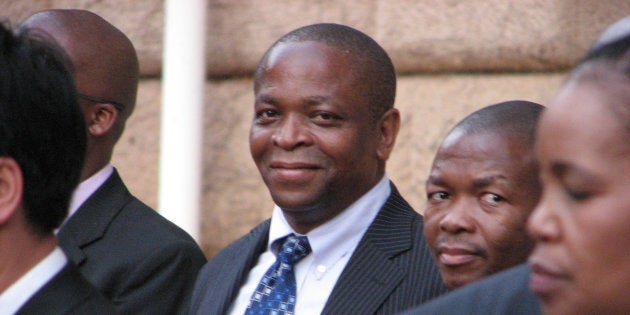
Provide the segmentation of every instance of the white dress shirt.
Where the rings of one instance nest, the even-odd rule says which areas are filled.
[[[306,234],[313,252],[294,265],[297,289],[296,298],[295,314],[320,314],[334,286],[362,237],[391,193],[391,188],[386,174],[371,190],[334,218]],[[256,265],[251,269],[230,310],[230,314],[244,314],[250,299],[260,280],[267,270],[276,261],[276,256],[271,250],[271,243],[291,233],[298,235],[287,222],[280,208],[275,206],[272,215],[267,250],[261,254]]]
[[[10,287],[0,294],[0,314],[14,314],[38,291],[64,268],[67,262],[67,258],[58,246],[52,252],[14,283]]]

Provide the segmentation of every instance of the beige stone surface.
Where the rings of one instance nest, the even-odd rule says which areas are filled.
[[[555,70],[568,68],[579,58],[603,29],[620,18],[630,14],[630,1],[622,0],[591,1],[587,0],[522,0],[516,1],[494,0],[463,1],[453,0],[427,0],[423,1],[401,0],[394,5],[387,1],[378,1],[382,8],[373,36],[390,52],[399,72],[454,71],[522,71]]]
[[[387,49],[400,73],[466,71],[521,71],[565,69],[573,63],[607,25],[630,13],[630,0],[601,0],[597,1],[579,0],[521,0],[517,1],[491,0],[460,1],[456,0],[394,0],[339,1],[327,0],[314,2],[309,0],[279,1],[248,1],[212,0],[209,4],[208,38],[208,73],[215,76],[251,73],[262,53],[281,35],[299,26],[319,22],[333,22],[346,24],[359,29],[372,36]]]
[[[251,74],[262,53],[280,36],[296,27],[317,22],[333,22],[346,24],[357,28],[372,36],[386,48],[400,73],[482,71],[532,71],[565,69],[577,60],[594,39],[607,25],[630,13],[630,0],[521,0],[517,1],[493,0],[376,0],[354,1],[320,0],[265,1],[247,0],[207,0],[206,46],[208,75],[219,77]],[[78,8],[90,10],[102,16],[125,32],[132,40],[139,53],[141,70],[144,76],[158,76],[160,72],[164,11],[163,0],[0,0],[0,13],[16,23],[33,12],[47,8]]]
[[[141,200],[153,208],[157,209],[158,176],[159,164],[160,121],[161,91],[161,80],[155,79],[151,80],[143,80],[139,86],[137,102],[135,109],[128,121],[124,132],[115,149],[112,159],[112,164],[116,167],[132,193]]]
[[[48,1],[43,1],[27,0],[23,1],[7,0],[0,0],[0,21],[15,26],[21,21],[27,17],[34,12],[40,11],[49,7]]]

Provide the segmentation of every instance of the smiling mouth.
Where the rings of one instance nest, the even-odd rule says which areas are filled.
[[[272,169],[286,170],[290,170],[315,169],[319,168],[317,165],[309,163],[301,162],[283,162],[275,161],[277,162],[272,162],[269,167]]]
[[[269,168],[272,173],[278,180],[286,182],[300,182],[310,180],[315,175],[317,170],[320,169],[317,165],[306,163],[293,163],[279,162],[275,162],[270,164]]]

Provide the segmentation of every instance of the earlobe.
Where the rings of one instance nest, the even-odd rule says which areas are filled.
[[[15,213],[21,204],[23,192],[23,176],[20,167],[14,159],[6,157],[0,157],[0,225],[5,224]]]
[[[382,115],[380,122],[380,139],[379,146],[377,152],[378,158],[384,161],[388,159],[394,147],[395,142],[400,126],[400,115],[399,111],[395,108],[391,108]]]
[[[96,103],[91,106],[89,110],[89,121],[88,130],[90,134],[95,137],[103,136],[109,132],[114,124],[118,117],[118,112],[114,106],[110,104],[104,103]]]

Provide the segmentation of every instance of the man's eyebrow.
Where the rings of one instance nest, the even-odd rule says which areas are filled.
[[[493,176],[489,176],[475,179],[473,182],[472,186],[475,188],[481,188],[486,187],[500,180],[506,180],[505,176],[501,175],[491,175]]]
[[[313,95],[315,96],[309,96],[304,98],[302,102],[309,106],[313,106],[320,105],[324,103],[328,103],[330,100],[330,98],[326,96]],[[259,94],[255,99],[256,103],[277,104],[277,99],[269,94]]]
[[[442,186],[446,185],[446,183],[442,177],[430,175],[426,180],[426,183],[429,184]]]
[[[258,94],[260,95],[256,96],[255,101],[257,103],[262,103],[275,104],[276,102],[274,98],[269,95],[265,94]]]
[[[318,105],[320,104],[329,102],[329,98],[325,96],[315,95],[314,96],[310,96],[305,98],[305,103],[308,105]]]

